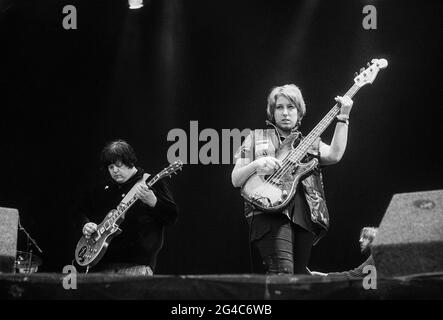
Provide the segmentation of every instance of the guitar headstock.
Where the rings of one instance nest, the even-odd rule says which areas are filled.
[[[388,63],[386,59],[372,59],[371,64],[365,69],[361,71],[359,75],[354,78],[354,81],[357,86],[361,87],[369,83],[372,84],[376,77],[379,71],[387,67]]]
[[[159,178],[164,178],[162,177],[170,176],[183,168],[183,162],[180,160],[178,160],[171,164],[166,168],[164,169],[158,174]]]

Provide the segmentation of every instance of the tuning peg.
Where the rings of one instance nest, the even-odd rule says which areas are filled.
[[[356,78],[358,76],[358,72],[355,72],[354,75]]]
[[[368,61],[367,64],[368,67],[371,65]]]
[[[363,66],[360,70],[360,73],[364,71],[365,69]]]

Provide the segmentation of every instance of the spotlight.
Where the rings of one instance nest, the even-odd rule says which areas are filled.
[[[128,0],[129,8],[132,9],[138,9],[142,7],[143,7],[143,0]]]

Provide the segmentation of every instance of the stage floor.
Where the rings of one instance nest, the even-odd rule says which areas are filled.
[[[50,273],[34,273],[32,274],[0,274],[0,299],[52,299],[60,300],[105,299],[166,300],[293,300],[340,299],[365,300],[408,299],[443,299],[443,274],[425,274],[420,276],[391,279],[378,279],[376,289],[364,289],[363,279],[337,279],[318,276],[272,276],[248,274],[232,275],[157,275],[149,277],[111,275],[98,273],[84,274],[78,274],[76,279],[72,278],[66,278],[68,274]]]

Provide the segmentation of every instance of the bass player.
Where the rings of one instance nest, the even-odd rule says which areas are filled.
[[[309,274],[307,267],[309,260],[312,246],[316,244],[327,231],[329,224],[328,210],[326,206],[321,173],[320,169],[321,165],[330,165],[339,162],[346,150],[349,121],[349,115],[354,102],[347,96],[335,98],[340,107],[340,112],[336,119],[335,131],[330,146],[318,139],[311,146],[303,162],[315,158],[319,160],[319,165],[308,176],[301,180],[293,198],[282,211],[269,213],[258,209],[245,201],[245,207],[244,211],[249,227],[249,236],[252,264],[252,271],[256,273],[279,274]],[[306,113],[306,106],[300,89],[294,83],[273,88],[268,96],[267,109],[268,124],[274,128],[253,130],[242,145],[235,155],[236,163],[232,173],[232,183],[234,187],[242,187],[251,174],[270,175],[282,166],[282,161],[276,158],[275,153],[286,138],[295,138],[294,147],[303,139],[299,129],[301,122]]]

